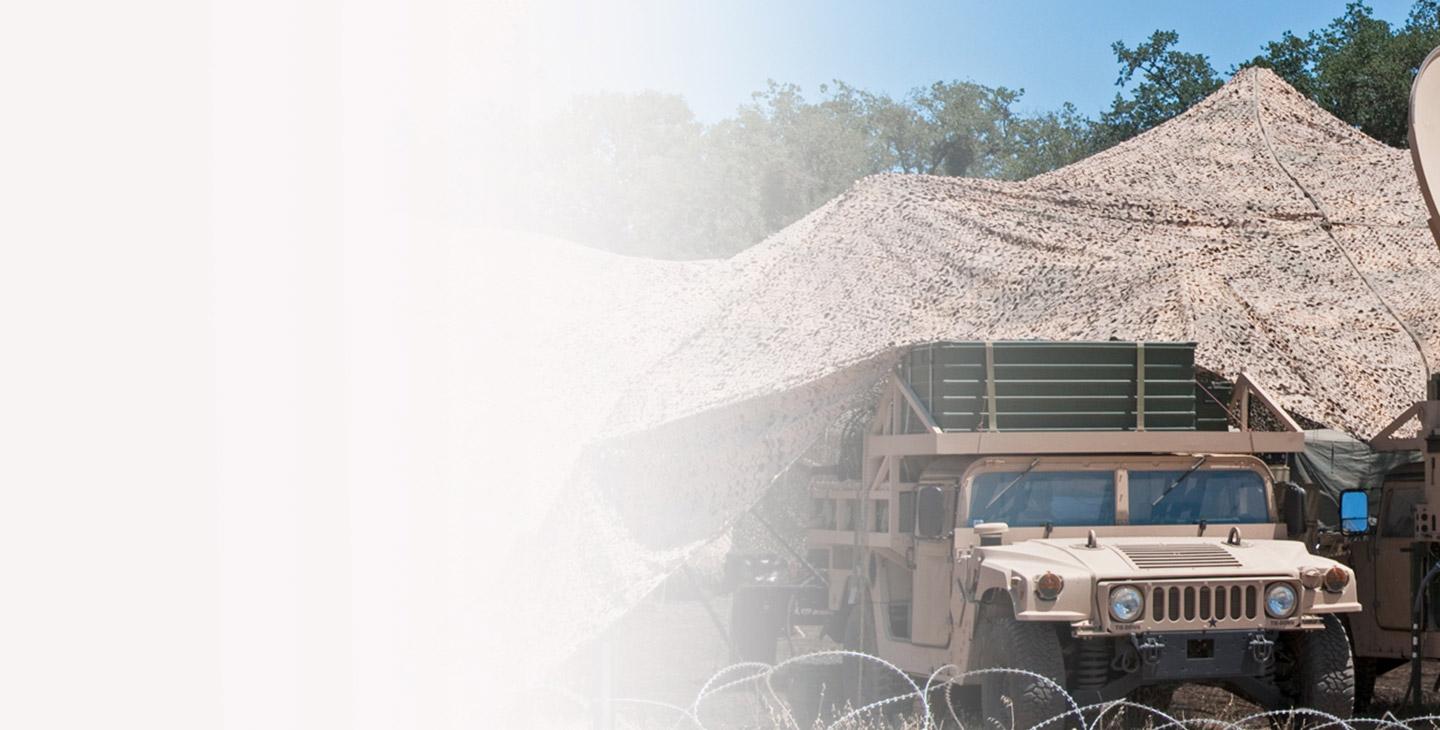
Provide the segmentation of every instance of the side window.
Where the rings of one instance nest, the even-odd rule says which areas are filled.
[[[1381,523],[1381,537],[1413,537],[1413,507],[1419,500],[1421,493],[1420,486],[1390,487],[1388,498],[1385,502],[1384,514]]]
[[[940,516],[941,533],[947,533],[954,530],[955,524],[956,501],[958,494],[957,486],[953,481],[927,482],[918,484],[916,492],[902,492],[900,496],[900,531],[914,533],[920,520],[919,511],[928,508],[918,495],[918,491],[930,487],[939,487],[943,496],[943,503],[939,510]]]

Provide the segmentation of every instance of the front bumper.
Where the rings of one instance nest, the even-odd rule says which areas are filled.
[[[1158,634],[1133,634],[1129,636],[1129,646],[1117,652],[1117,663],[1133,669],[1143,682],[1220,679],[1261,676],[1273,662],[1277,633],[1264,631],[1225,631],[1221,632],[1177,632]]]
[[[1246,690],[1256,698],[1273,700],[1273,688],[1267,678],[1272,673],[1279,632],[1262,630],[1227,631],[1140,633],[1116,637],[1087,639],[1086,642],[1106,642],[1093,647],[1110,657],[1110,666],[1104,678],[1094,675],[1070,688],[1075,698],[1082,704],[1126,698],[1137,687],[1153,684],[1188,682],[1224,683]]]

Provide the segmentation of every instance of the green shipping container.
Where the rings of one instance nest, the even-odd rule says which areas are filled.
[[[1177,343],[1008,341],[1004,342],[945,342],[913,348],[901,364],[901,374],[943,431],[1131,431],[1140,429],[1162,431],[1226,430],[1225,409],[1214,398],[1228,398],[1229,390],[1222,381],[1197,388],[1194,364],[1194,343]]]

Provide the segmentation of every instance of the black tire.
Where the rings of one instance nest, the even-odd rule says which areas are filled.
[[[981,604],[977,619],[977,668],[1002,668],[1026,670],[1049,678],[1055,685],[1027,675],[998,673],[981,676],[982,709],[987,725],[1005,730],[1026,730],[1066,712],[1071,708],[1063,689],[1065,670],[1060,643],[1053,624],[1040,622],[1023,622],[1015,620],[1009,600],[1002,597],[998,602]],[[1069,723],[1058,721],[1048,724],[1046,730],[1063,730]]]
[[[904,679],[893,670],[878,662],[857,657],[846,656],[841,659],[841,696],[856,710],[879,701],[901,696],[914,691]],[[846,650],[878,656],[873,610],[868,595],[862,595],[861,601],[849,609],[843,645]],[[913,703],[902,700],[886,704],[868,713],[867,717],[893,724]]]
[[[1356,700],[1356,675],[1349,641],[1342,623],[1338,617],[1328,614],[1324,619],[1324,629],[1300,633],[1296,641],[1296,686],[1292,695],[1297,707],[1313,709],[1347,719],[1353,716]]]

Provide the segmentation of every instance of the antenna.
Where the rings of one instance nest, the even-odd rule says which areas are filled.
[[[1436,48],[1424,59],[1413,82],[1410,96],[1409,145],[1416,174],[1429,214],[1428,225],[1432,234],[1440,245],[1440,212],[1427,180],[1427,169],[1440,175],[1440,48]]]

